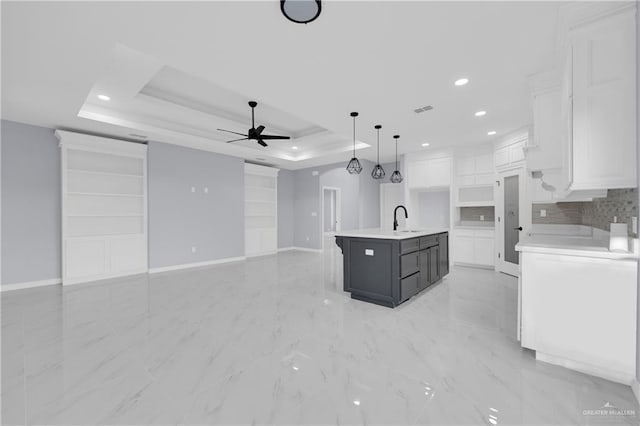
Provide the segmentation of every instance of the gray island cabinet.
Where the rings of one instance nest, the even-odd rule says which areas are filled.
[[[341,248],[343,255],[344,291],[350,292],[352,298],[389,307],[395,307],[438,281],[449,272],[448,230],[390,231],[376,229],[336,233],[336,244]]]

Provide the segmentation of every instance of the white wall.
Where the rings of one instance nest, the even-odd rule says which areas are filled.
[[[444,191],[432,192],[420,192],[418,195],[418,210],[419,214],[418,221],[418,227],[422,228],[439,227],[443,227],[448,228],[450,223],[450,194],[448,190]]]

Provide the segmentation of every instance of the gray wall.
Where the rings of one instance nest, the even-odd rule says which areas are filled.
[[[52,129],[1,120],[1,174],[2,219],[1,223],[2,245],[2,284],[8,284],[42,280],[57,279],[61,278],[61,210],[60,153],[57,140]]]
[[[294,225],[294,246],[299,247],[317,249],[322,248],[322,213],[321,208],[322,186],[341,188],[341,229],[345,230],[375,227],[379,226],[379,182],[371,178],[370,173],[374,163],[362,159],[363,170],[360,175],[349,175],[345,168],[347,163],[340,163],[298,170],[294,172],[295,179],[294,186],[294,214],[296,219]]]
[[[238,158],[150,141],[148,151],[149,252],[150,268],[154,268],[244,256],[244,161]],[[191,193],[191,187],[197,188],[195,193]],[[191,252],[194,245],[197,249],[196,253]],[[208,193],[204,193],[204,187],[208,187]]]
[[[294,171],[280,169],[278,176],[278,190],[277,194],[278,200],[277,206],[278,210],[278,248],[285,248],[292,247],[294,242]]]

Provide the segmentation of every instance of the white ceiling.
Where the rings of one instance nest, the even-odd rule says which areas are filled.
[[[527,76],[553,67],[559,2],[324,2],[321,17],[309,25],[297,25],[283,18],[276,0],[256,2],[44,2],[2,2],[2,118],[28,123],[131,138],[130,134],[142,134],[152,139],[236,155],[253,160],[257,158],[290,169],[348,160],[351,147],[352,122],[348,112],[358,111],[358,156],[376,161],[374,124],[382,124],[381,161],[393,160],[392,134],[400,134],[400,153],[489,142],[488,130],[497,130],[495,138],[532,122]],[[247,100],[257,100],[256,124],[264,124],[270,134],[291,134],[293,141],[275,141],[265,150],[254,144],[224,144],[228,137],[214,128],[246,131],[251,121]],[[452,82],[460,77],[469,77],[470,84],[456,88]],[[413,109],[432,104],[435,109],[417,115]],[[107,103],[96,98],[102,92],[113,98]],[[476,110],[487,110],[486,117],[473,116]]]

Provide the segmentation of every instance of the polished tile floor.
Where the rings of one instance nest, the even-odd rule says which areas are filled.
[[[58,286],[2,293],[2,424],[344,424],[480,424],[637,424],[638,417],[585,416],[585,410],[597,410],[607,403],[640,413],[628,387],[535,361],[532,352],[521,349],[515,338],[516,279],[484,270],[456,268],[441,282],[395,310],[352,300],[342,290],[341,254],[330,244],[324,254],[292,251],[215,267],[64,288]]]

